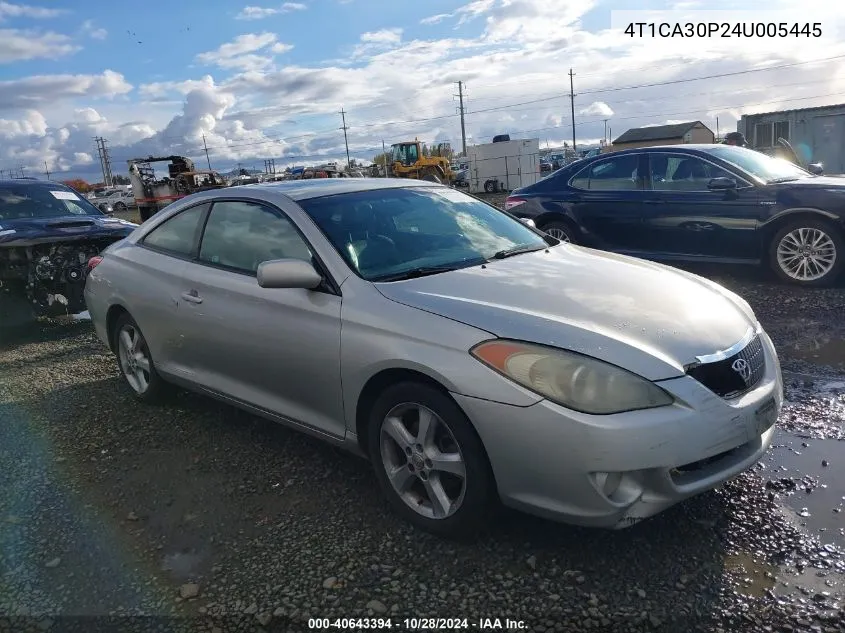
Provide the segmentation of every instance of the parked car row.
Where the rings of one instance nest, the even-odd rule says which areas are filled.
[[[658,263],[575,246],[581,235],[572,228],[557,237],[454,188],[423,181],[391,179],[316,179],[201,192],[177,201],[89,261],[84,297],[98,336],[115,353],[122,377],[139,400],[153,400],[175,385],[192,389],[352,451],[372,461],[379,485],[397,512],[415,525],[441,535],[465,534],[482,525],[499,503],[553,519],[590,526],[625,528],[733,477],[753,465],[769,447],[784,396],[777,352],[746,301],[716,284]],[[577,191],[614,193],[591,184],[630,181],[640,192],[642,155],[634,153],[623,162],[578,173]],[[573,200],[557,200],[558,175],[544,181],[550,195],[509,205],[515,210],[548,204],[554,210],[571,208]],[[590,202],[611,223],[643,213],[622,203],[615,217],[609,204]],[[746,195],[724,181],[717,196]],[[601,228],[584,210],[577,221]],[[678,165],[663,180],[675,183]]]
[[[577,161],[530,186],[512,191],[505,208],[520,218],[533,220],[538,227],[560,240],[624,254],[662,261],[714,262],[732,264],[768,264],[783,281],[810,286],[829,285],[839,277],[845,262],[845,178],[816,175],[791,163],[747,149],[722,145],[681,145],[625,150]]]

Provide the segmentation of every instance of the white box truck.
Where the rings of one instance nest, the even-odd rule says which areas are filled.
[[[466,149],[469,168],[468,180],[470,193],[508,191],[535,183],[540,177],[539,139],[519,139],[471,146]]]

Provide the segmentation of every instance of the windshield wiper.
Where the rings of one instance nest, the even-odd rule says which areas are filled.
[[[779,177],[781,178],[776,178],[768,180],[766,184],[775,184],[789,182],[798,180],[798,177]]]
[[[465,266],[429,266],[427,267],[419,267],[398,273],[379,276],[370,280],[374,282],[384,282],[397,281],[417,278],[457,270]]]
[[[502,259],[513,256],[526,253],[535,252],[541,250],[545,250],[549,246],[523,245],[497,251],[490,259]]]

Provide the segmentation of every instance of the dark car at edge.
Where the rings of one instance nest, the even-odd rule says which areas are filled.
[[[571,164],[532,185],[513,191],[505,203],[506,210],[520,218],[533,220],[538,228],[559,239],[590,247],[654,260],[769,265],[782,280],[806,286],[830,285],[838,278],[845,263],[845,177],[816,175],[786,161],[748,149],[723,145],[675,145],[624,150],[600,155]]]
[[[85,311],[84,288],[89,260],[111,244],[128,236],[137,225],[108,216],[69,187],[55,182],[24,179],[0,180],[0,328],[23,325],[34,317],[73,314]]]

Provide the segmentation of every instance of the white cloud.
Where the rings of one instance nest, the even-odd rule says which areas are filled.
[[[607,103],[601,101],[597,101],[592,103],[588,106],[579,110],[578,113],[583,116],[600,116],[609,117],[613,115],[614,113],[612,109]]]
[[[19,136],[45,136],[47,129],[47,123],[45,117],[38,110],[25,110],[23,119],[10,119],[0,118],[0,136],[6,139],[10,139]]]
[[[261,33],[249,33],[240,35],[230,42],[224,43],[215,50],[198,54],[196,58],[198,62],[209,65],[215,65],[224,69],[235,69],[245,71],[255,71],[267,69],[273,62],[273,55],[286,52],[291,49],[291,45],[278,42],[275,34],[268,32]]]
[[[278,7],[245,6],[236,17],[236,19],[243,20],[259,20],[276,15],[288,13],[295,11],[301,11],[308,8],[305,4],[293,2],[286,2]]]
[[[79,50],[79,46],[72,44],[71,38],[66,35],[52,32],[43,33],[30,30],[8,29],[0,29],[0,63],[6,63],[22,61],[40,58],[55,59],[71,54]]]
[[[0,110],[39,107],[67,99],[83,97],[90,99],[95,98],[112,98],[132,91],[132,85],[127,82],[122,74],[109,70],[97,75],[37,75],[15,80],[0,81]]]
[[[67,10],[32,6],[28,5],[11,3],[10,2],[0,1],[0,22],[8,17],[15,18],[23,17],[36,19],[53,18],[65,14]]]
[[[395,44],[400,42],[403,30],[400,28],[391,28],[372,32],[363,33],[360,37],[361,42],[383,44]]]
[[[452,17],[452,14],[444,13],[438,14],[420,20],[420,24],[427,25],[432,25],[437,24],[450,17]]]
[[[82,31],[86,34],[93,39],[102,40],[106,39],[108,35],[108,31],[105,29],[96,27],[92,20],[86,20],[82,26]]]

